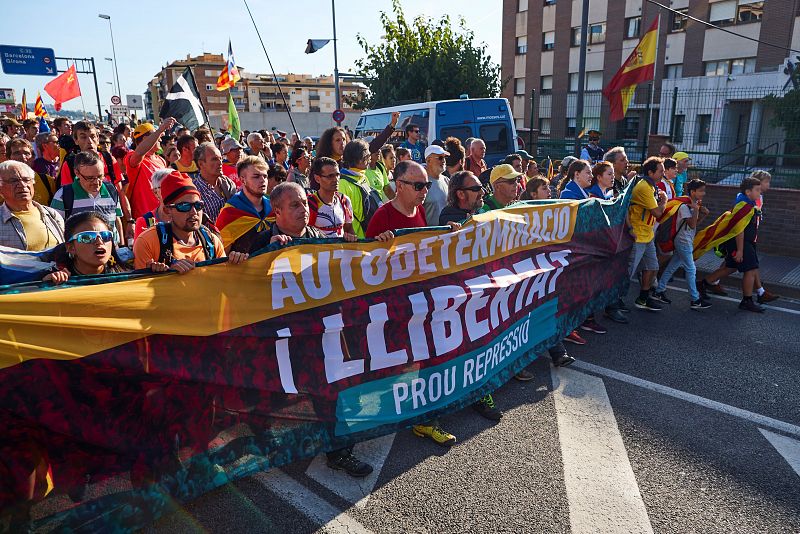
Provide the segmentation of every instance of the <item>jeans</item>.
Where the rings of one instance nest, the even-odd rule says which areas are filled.
[[[664,271],[657,288],[657,292],[663,292],[666,288],[667,283],[678,268],[683,267],[686,274],[686,280],[692,301],[698,300],[700,296],[696,286],[696,266],[693,257],[693,244],[675,240],[674,244],[675,248],[674,254]]]

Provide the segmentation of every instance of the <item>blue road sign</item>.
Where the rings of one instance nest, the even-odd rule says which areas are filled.
[[[345,115],[344,111],[340,109],[336,109],[332,114],[333,121],[340,122],[344,121]]]
[[[18,46],[0,45],[0,61],[2,64],[2,70],[6,74],[57,76],[56,62],[53,49],[32,47]]]

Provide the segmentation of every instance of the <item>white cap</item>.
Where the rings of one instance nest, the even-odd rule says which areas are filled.
[[[449,156],[450,154],[441,147],[437,145],[430,145],[425,149],[424,156],[425,159],[432,155],[440,155]]]

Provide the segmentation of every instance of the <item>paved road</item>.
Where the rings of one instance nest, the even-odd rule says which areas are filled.
[[[552,371],[543,357],[531,366],[538,379],[527,383],[512,381],[495,393],[496,401],[506,414],[500,423],[492,424],[468,409],[444,418],[444,426],[458,435],[459,443],[447,452],[404,431],[363,446],[379,465],[374,477],[360,483],[325,468],[320,459],[300,463],[229,484],[187,505],[183,511],[161,519],[147,533],[188,532],[465,532],[800,532],[800,301],[779,301],[762,316],[738,311],[735,302],[715,298],[712,310],[689,312],[686,292],[673,289],[674,303],[663,313],[632,312],[630,326],[609,325],[609,335],[588,335],[589,345],[569,349],[580,361],[567,370]]]

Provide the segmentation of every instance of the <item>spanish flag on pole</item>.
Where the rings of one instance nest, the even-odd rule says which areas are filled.
[[[654,80],[655,65],[657,54],[657,46],[659,26],[659,17],[656,17],[651,26],[606,87],[602,91],[610,105],[610,120],[615,121],[623,119],[632,99],[637,85],[646,81]]]
[[[229,41],[228,56],[226,65],[223,69],[218,78],[216,86],[216,91],[223,91],[234,87],[236,82],[241,79],[236,66],[232,50],[232,46],[230,40]]]

